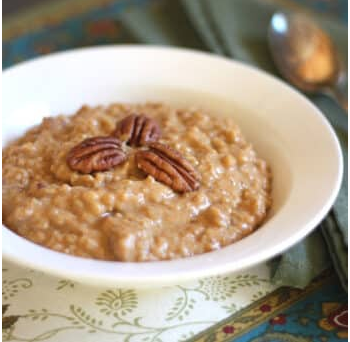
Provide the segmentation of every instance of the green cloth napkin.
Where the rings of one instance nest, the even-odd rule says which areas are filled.
[[[164,1],[156,2],[153,7],[147,8],[136,7],[126,12],[121,19],[123,23],[139,41],[150,44],[172,45],[188,47],[211,51],[215,53],[227,56],[261,68],[271,73],[279,75],[271,59],[266,39],[267,28],[272,14],[277,10],[295,8],[295,4],[287,0],[275,1],[269,0],[183,0],[181,1]],[[329,266],[332,261],[344,288],[347,289],[347,165],[341,191],[331,212],[318,229],[301,242],[271,262],[272,280],[279,285],[286,285],[304,288],[312,279]],[[347,161],[347,116],[337,105],[327,98],[320,96],[314,96],[310,99],[319,107],[334,127],[342,144],[345,166]],[[321,25],[329,32],[340,51],[345,62],[347,62],[347,27],[337,23],[325,17],[317,17]]]

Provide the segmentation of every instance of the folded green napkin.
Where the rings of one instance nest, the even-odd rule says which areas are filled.
[[[128,27],[137,40],[144,43],[182,46],[211,51],[215,53],[227,56],[261,68],[271,73],[278,74],[269,54],[266,38],[267,28],[272,14],[279,9],[285,9],[291,6],[295,9],[295,5],[287,0],[278,1],[268,0],[190,0],[174,1],[157,1],[150,8],[136,7],[126,12],[121,19],[124,25]],[[329,266],[331,260],[344,288],[347,289],[347,166],[341,191],[332,211],[317,230],[301,242],[271,262],[272,280],[278,284],[299,287],[304,287],[317,275]],[[347,161],[347,116],[337,105],[327,98],[320,96],[314,96],[310,99],[317,105],[329,120],[335,129],[342,144],[345,165]],[[347,27],[326,18],[317,17],[324,28],[329,32],[342,53],[343,59],[347,60]]]

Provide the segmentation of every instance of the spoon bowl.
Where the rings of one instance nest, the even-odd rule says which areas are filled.
[[[302,14],[285,13],[279,12],[273,15],[270,24],[268,32],[268,40],[273,59],[277,67],[284,78],[301,90],[308,93],[322,93],[332,97],[347,111],[347,100],[343,91],[344,86],[346,82],[346,74],[342,67],[337,51],[330,38],[313,20]]]

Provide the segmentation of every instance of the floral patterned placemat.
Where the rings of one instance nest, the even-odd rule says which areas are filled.
[[[34,270],[26,269],[4,262],[3,267],[3,314],[3,341],[63,341],[67,342],[86,341],[164,342],[183,341],[234,313],[275,289],[268,281],[268,268],[265,264],[235,275],[212,277],[181,285],[151,290],[140,290],[115,288],[93,287],[63,279],[55,278]]]
[[[181,285],[150,290],[139,290],[119,288],[92,287],[65,279],[55,278],[33,270],[22,268],[4,261],[3,266],[3,300],[2,335],[3,341],[35,341],[68,342],[84,341],[163,342],[183,341],[194,342],[221,342],[226,341],[249,342],[337,342],[347,339],[347,297],[332,272],[328,271],[323,274],[304,290],[300,290],[286,287],[275,289],[268,280],[268,269],[266,265],[260,265],[245,272],[233,275],[208,278]]]

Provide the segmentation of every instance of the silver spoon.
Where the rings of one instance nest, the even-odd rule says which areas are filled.
[[[270,24],[268,32],[268,39],[271,52],[276,65],[280,72],[289,82],[293,84],[301,90],[308,93],[321,93],[330,96],[342,106],[347,113],[348,108],[347,91],[345,90],[347,82],[347,73],[341,65],[337,52],[329,36],[309,18],[301,14],[284,13],[278,12],[273,15]]]

